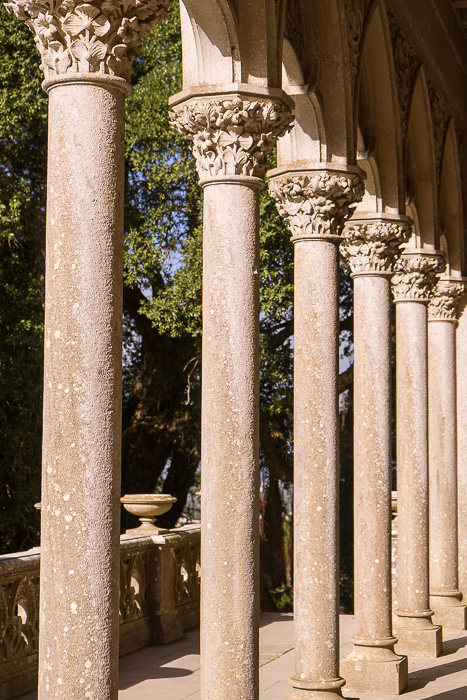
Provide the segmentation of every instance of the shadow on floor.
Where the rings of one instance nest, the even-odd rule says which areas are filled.
[[[145,668],[141,668],[141,673],[135,674],[134,678],[130,681],[125,682],[121,680],[119,684],[119,689],[124,690],[144,681],[154,679],[162,679],[179,678],[191,675],[195,672],[194,671],[187,669],[175,667],[157,667],[157,666],[150,669]]]
[[[429,683],[439,678],[458,672],[467,671],[467,660],[466,658],[439,665],[426,668],[421,671],[419,670],[409,673],[409,691],[425,687]],[[462,696],[463,700],[466,700],[467,694]],[[424,676],[421,678],[421,673]],[[439,696],[441,699],[442,695]],[[460,690],[455,692],[460,692]]]

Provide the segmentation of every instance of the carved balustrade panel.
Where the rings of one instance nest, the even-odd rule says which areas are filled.
[[[12,572],[0,578],[0,664],[31,655],[37,653],[39,636],[39,561],[37,567],[23,573],[18,572],[16,575]]]
[[[175,607],[199,600],[200,596],[200,541],[192,541],[174,550],[175,580]]]

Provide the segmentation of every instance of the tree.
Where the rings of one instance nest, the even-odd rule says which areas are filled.
[[[43,323],[46,151],[47,99],[41,88],[42,75],[34,42],[26,26],[7,14],[0,5],[0,287],[3,293],[0,314],[0,450],[0,551],[17,550],[37,542],[39,518],[32,504],[40,499],[40,481],[43,361],[42,347]]]

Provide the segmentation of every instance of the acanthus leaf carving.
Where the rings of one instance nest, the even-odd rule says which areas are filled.
[[[359,53],[360,49],[360,42],[362,34],[365,17],[369,4],[369,0],[345,0],[345,7],[348,38],[352,64],[352,72],[355,80],[357,74]]]
[[[404,138],[407,128],[408,110],[413,83],[420,64],[420,60],[412,44],[400,28],[396,19],[389,8],[387,8],[392,42],[398,95],[402,119],[402,130]]]
[[[429,93],[433,132],[433,138],[435,158],[435,163],[438,183],[441,175],[441,164],[444,141],[447,127],[449,120],[449,113],[445,102],[440,96],[432,83],[428,79],[428,89]]]
[[[341,250],[343,257],[349,261],[352,274],[377,273],[392,274],[397,259],[400,254],[400,248],[409,238],[412,229],[408,221],[401,219],[385,219],[377,217],[361,221],[349,221],[344,228]]]
[[[353,204],[358,203],[362,199],[364,192],[364,186],[361,177],[356,173],[335,172],[323,170],[301,174],[272,178],[269,183],[269,190],[271,195],[275,200],[279,214],[286,220],[292,235],[292,239],[321,236],[339,236],[347,219],[351,216],[354,210]]]
[[[237,95],[229,97],[213,97],[194,99],[174,107],[171,125],[193,142],[193,152],[196,159],[198,173],[201,179],[227,176],[248,176],[263,177],[266,167],[266,159],[277,139],[288,131],[291,127],[293,116],[289,108],[280,100],[268,99],[251,99]]]
[[[132,63],[139,51],[142,39],[152,25],[158,22],[166,15],[173,0],[94,0],[87,2],[76,0],[11,0],[5,4],[7,10],[23,20],[35,35],[35,40],[42,59],[41,67],[46,79],[72,74],[94,74],[115,76],[129,80],[132,72]]]
[[[428,319],[432,321],[439,320],[456,321],[458,317],[458,307],[467,291],[467,286],[465,281],[448,278],[440,278],[433,290],[428,307]]]
[[[443,256],[435,254],[419,251],[417,252],[405,251],[397,262],[394,275],[392,279],[392,289],[395,302],[408,301],[417,301],[429,303],[430,297],[430,293],[436,284],[438,278],[438,274],[443,271],[445,265]]]

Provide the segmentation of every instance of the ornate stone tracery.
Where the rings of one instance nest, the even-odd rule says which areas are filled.
[[[395,301],[416,301],[429,302],[430,298],[430,293],[437,281],[437,276],[444,268],[444,258],[440,255],[427,254],[422,252],[407,252],[402,254],[396,265],[395,274],[392,279],[392,288]]]
[[[269,99],[252,99],[238,95],[227,97],[200,98],[175,106],[172,115],[172,125],[183,135],[193,142],[193,149],[200,178],[206,178],[226,176],[248,176],[263,177],[266,167],[266,159],[277,138],[285,134],[291,127],[293,116],[289,108],[279,100]]]
[[[364,186],[359,174],[343,173],[323,170],[304,174],[296,174],[272,179],[269,184],[270,195],[275,199],[279,213],[287,222],[292,234],[292,239],[319,236],[337,236],[341,234],[345,222],[352,214],[354,209],[353,205],[362,199],[364,192]]]
[[[440,278],[433,290],[428,307],[428,317],[430,321],[438,320],[457,321],[458,305],[465,294],[467,290],[467,285],[464,281],[451,278]]]
[[[151,26],[167,15],[172,0],[93,0],[87,3],[76,0],[13,0],[5,4],[7,10],[23,20],[35,35],[35,41],[42,58],[41,67],[47,79],[65,75],[94,73],[120,77],[129,80],[132,70],[132,63],[139,51],[142,39]]]
[[[372,272],[391,274],[394,270],[394,266],[400,251],[400,246],[409,239],[410,231],[410,226],[407,220],[376,218],[371,219],[352,221],[346,224],[343,235],[344,241],[340,248],[344,258],[349,260],[352,274],[359,274],[367,272]]]

